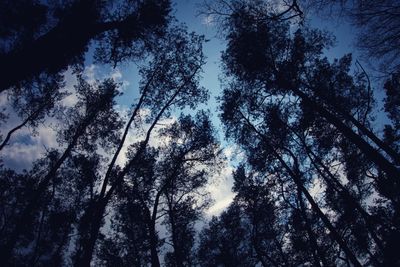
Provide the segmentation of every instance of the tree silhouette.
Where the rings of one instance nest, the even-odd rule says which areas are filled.
[[[204,1],[202,14],[213,20],[227,45],[221,56],[221,94],[217,97],[218,113],[226,139],[219,143],[219,129],[214,127],[216,117],[209,111],[200,110],[209,98],[209,91],[201,86],[202,69],[207,61],[202,49],[206,38],[190,31],[171,16],[171,3],[167,0],[134,0],[104,1],[96,0],[34,1],[0,1],[0,122],[2,126],[0,145],[0,262],[5,266],[258,266],[399,266],[400,219],[399,82],[396,41],[397,4],[390,0],[374,3],[359,1],[296,1],[232,0]],[[326,58],[326,50],[334,45],[334,35],[307,25],[307,10],[324,3],[346,13],[361,30],[362,47],[371,58],[380,56],[390,71],[383,86],[386,97],[375,99],[374,82],[360,63],[347,54],[335,59]],[[120,100],[124,92],[113,78],[89,81],[84,76],[87,61],[94,64],[111,64],[114,69],[122,62],[135,63],[140,77],[135,98],[127,110]],[[216,179],[226,175],[227,169],[232,171],[234,197],[226,209],[211,218],[203,216],[212,203],[211,193]],[[20,148],[38,149],[47,130],[56,136],[49,146],[30,154],[33,159],[14,163]],[[234,145],[239,155],[231,158],[229,148],[223,153],[224,145]],[[76,84],[68,88],[66,74],[77,80]],[[35,140],[19,133],[42,134]],[[74,105],[67,101],[66,96],[74,98]]]
[[[82,234],[76,255],[75,265],[89,265],[92,258],[94,248],[103,220],[103,215],[108,204],[114,195],[117,188],[122,184],[127,173],[138,164],[150,140],[150,137],[157,123],[175,106],[179,108],[189,107],[194,108],[195,104],[207,100],[207,92],[198,85],[198,76],[204,61],[204,57],[202,51],[202,44],[203,38],[192,34],[188,34],[183,30],[176,28],[172,28],[170,33],[163,41],[159,43],[159,49],[155,55],[153,62],[150,62],[149,67],[142,70],[144,78],[141,89],[142,93],[147,90],[149,94],[139,100],[138,105],[144,104],[142,108],[146,107],[150,108],[151,112],[148,119],[150,125],[145,135],[145,139],[136,146],[129,160],[121,170],[114,174],[113,170],[115,161],[111,161],[103,181],[100,192],[95,203],[85,211],[83,218],[91,218],[89,230]],[[117,149],[115,153],[114,158],[118,156],[120,149]],[[130,123],[128,123],[125,133],[129,130]],[[123,147],[120,142],[119,147]],[[124,142],[124,137],[121,142]],[[110,186],[109,190],[106,189]]]
[[[291,203],[298,214],[293,219],[292,225],[301,225],[307,239],[299,243],[309,242],[316,266],[322,262],[329,265],[331,256],[326,256],[317,238],[311,218],[317,217],[317,226],[329,229],[331,239],[338,244],[337,250],[345,254],[345,260],[356,266],[364,264],[360,259],[369,259],[371,264],[379,265],[390,256],[391,242],[384,242],[387,231],[396,236],[398,231],[390,231],[385,222],[377,220],[363,205],[368,197],[377,192],[391,202],[392,207],[397,210],[397,195],[381,189],[381,183],[397,189],[398,170],[396,166],[399,158],[396,149],[379,138],[370,129],[370,113],[373,102],[368,80],[364,72],[350,74],[351,56],[347,55],[331,63],[326,59],[321,57],[323,49],[331,44],[330,37],[321,31],[300,27],[293,34],[289,34],[290,24],[284,20],[272,20],[269,13],[253,15],[252,8],[245,7],[235,9],[223,19],[226,32],[227,48],[223,55],[226,86],[221,101],[221,118],[225,125],[226,135],[241,145],[247,155],[247,160],[252,167],[266,175],[277,176],[279,171],[286,178],[278,183],[291,183],[299,192],[291,198],[297,199],[297,204]],[[332,200],[316,201],[310,193],[310,185],[320,178],[329,193],[333,193]],[[336,160],[348,182],[343,186],[340,176],[336,176],[330,166]],[[322,211],[321,206],[334,210],[337,216],[333,221]],[[310,216],[305,208],[303,196],[311,209]],[[397,214],[388,223],[395,227]],[[342,229],[345,219],[349,229]],[[315,154],[310,147],[315,147]]]
[[[168,15],[170,8],[169,1],[126,1],[118,2],[116,9],[113,4],[94,0],[76,0],[53,6],[44,4],[38,1],[31,2],[27,1],[5,1],[2,10],[6,16],[0,16],[2,20],[1,36],[4,40],[0,57],[0,70],[3,76],[0,82],[0,92],[34,78],[44,73],[51,74],[56,74],[70,66],[82,64],[84,54],[87,50],[90,42],[97,39],[100,43],[96,58],[103,62],[117,64],[122,60],[143,54],[142,47],[146,47],[150,44],[152,39],[162,34],[168,20]],[[124,12],[117,12],[118,8]]]
[[[200,234],[200,242],[198,252],[198,259],[201,266],[255,266],[256,263],[252,255],[252,251],[251,246],[248,241],[246,227],[242,222],[240,209],[237,205],[233,205],[223,212],[219,218],[215,217],[212,218],[207,227],[204,228]]]
[[[305,0],[302,4],[306,10],[311,10],[318,14],[335,18],[340,18],[344,17],[350,20],[351,23],[358,28],[357,39],[357,45],[365,54],[365,58],[372,63],[371,58],[378,61],[380,69],[390,75],[399,71],[400,64],[399,59],[399,49],[400,39],[396,30],[400,25],[400,20],[398,16],[400,10],[400,6],[398,2],[394,0],[386,0],[378,2],[368,2],[357,0],[345,1]]]
[[[160,133],[160,137],[169,141],[157,148],[149,148],[143,154],[141,164],[127,174],[125,181],[116,194],[118,215],[114,221],[114,230],[119,238],[107,239],[102,247],[100,256],[105,263],[111,265],[117,260],[121,264],[129,265],[133,255],[138,256],[134,262],[138,264],[151,263],[152,266],[160,266],[159,255],[160,240],[156,227],[164,216],[173,249],[172,254],[166,254],[166,263],[172,266],[184,266],[192,264],[193,259],[191,256],[194,237],[193,223],[199,218],[201,209],[204,205],[198,197],[207,181],[208,175],[218,169],[218,147],[213,136],[213,131],[206,115],[202,113],[194,118],[184,116]],[[110,243],[116,245],[113,253],[109,251]],[[136,211],[131,214],[127,211]]]
[[[21,201],[22,206],[10,233],[2,245],[1,259],[5,262],[9,262],[18,239],[27,224],[31,223],[33,218],[37,216],[44,197],[57,177],[60,169],[75,149],[91,150],[95,149],[98,140],[103,139],[107,142],[116,140],[114,135],[120,126],[117,113],[113,111],[114,97],[118,94],[116,84],[111,80],[107,80],[95,87],[90,85],[81,78],[79,83],[76,87],[79,99],[75,107],[68,111],[67,114],[69,121],[64,121],[64,125],[68,126],[59,132],[59,136],[60,142],[68,145],[62,153],[55,151],[49,155],[50,162],[46,163],[38,163],[47,167],[43,170],[35,170],[27,177],[32,176],[34,182],[29,187],[30,192]]]

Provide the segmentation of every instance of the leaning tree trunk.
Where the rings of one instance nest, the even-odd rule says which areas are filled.
[[[325,267],[329,266],[328,262],[324,254],[321,250],[319,246],[318,247],[317,239],[311,227],[310,222],[307,216],[306,210],[302,196],[303,197],[300,190],[296,190],[298,191],[298,197],[300,205],[300,211],[302,215],[305,225],[307,233],[309,237],[310,246],[311,246],[315,264],[315,266],[319,266],[321,267],[321,263],[322,261],[322,266],[326,266]]]
[[[85,132],[81,129],[74,135],[73,139],[64,152],[60,158],[59,158],[46,175],[39,183],[32,196],[16,221],[14,228],[5,244],[0,247],[0,258],[3,263],[9,262],[12,256],[13,251],[20,235],[27,223],[31,222],[33,215],[40,205],[40,201],[49,185],[51,181],[56,175],[58,170],[69,156],[72,150],[75,146],[79,137]]]
[[[337,242],[340,247],[344,252],[352,264],[357,267],[362,267],[362,265],[343,239],[342,238],[330,221],[322,211],[318,205],[308,191],[304,186],[301,180],[301,176],[293,171],[282,157],[276,150],[274,146],[269,143],[269,139],[261,133],[258,130],[244,115],[244,114],[240,112],[241,116],[246,122],[249,127],[263,140],[270,150],[275,158],[279,161],[282,166],[287,172],[294,182],[299,190],[303,193],[309,203],[314,211],[324,224],[326,228],[330,231],[330,235],[335,242]]]
[[[311,99],[303,92],[296,88],[291,90],[301,98],[304,103],[310,108],[316,112],[317,112],[323,117],[330,123],[336,127],[348,140],[354,144],[363,152],[365,156],[373,162],[382,170],[389,176],[393,179],[400,179],[400,171],[389,161],[367,142],[363,138],[358,135],[350,128],[346,125],[338,118],[323,107],[316,103]]]

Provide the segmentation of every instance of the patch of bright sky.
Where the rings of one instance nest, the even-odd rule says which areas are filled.
[[[203,47],[203,51],[206,57],[206,63],[203,69],[202,77],[200,84],[210,91],[210,98],[206,105],[199,106],[200,109],[207,109],[211,112],[213,124],[217,129],[219,135],[219,139],[223,142],[223,145],[227,145],[224,141],[222,127],[219,119],[218,118],[218,105],[216,99],[221,93],[221,86],[218,78],[221,72],[220,67],[220,63],[221,53],[224,49],[225,45],[222,40],[216,37],[216,29],[211,17],[198,16],[199,10],[198,5],[203,1],[183,0],[175,0],[174,5],[175,15],[178,21],[185,23],[190,31],[196,32],[197,34],[204,35],[206,40],[208,40]]]

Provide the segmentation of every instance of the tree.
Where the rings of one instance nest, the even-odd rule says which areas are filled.
[[[256,261],[253,255],[251,244],[249,244],[248,232],[244,223],[242,221],[240,208],[234,204],[221,214],[219,218],[215,217],[212,218],[209,223],[200,233],[200,242],[197,254],[199,263],[202,266],[256,266]]]
[[[95,86],[90,85],[81,78],[79,83],[76,87],[79,99],[75,107],[67,112],[68,120],[63,120],[64,129],[60,130],[59,135],[59,139],[62,144],[68,144],[62,153],[55,151],[49,154],[49,162],[38,163],[39,168],[26,175],[33,181],[28,188],[28,194],[17,200],[21,206],[15,220],[15,225],[10,225],[11,229],[5,241],[1,243],[2,248],[1,257],[3,262],[9,262],[16,245],[20,236],[24,231],[25,226],[33,223],[40,210],[41,205],[46,205],[46,196],[60,174],[60,169],[76,150],[91,151],[95,151],[100,142],[108,144],[115,142],[115,135],[121,125],[120,124],[117,113],[113,110],[114,102],[114,97],[118,94],[116,84],[111,80],[107,80]]]
[[[358,28],[358,36],[357,45],[365,54],[365,58],[377,60],[379,64],[380,69],[390,75],[399,71],[400,64],[399,60],[400,50],[399,51],[400,40],[397,29],[400,27],[400,20],[399,18],[400,6],[398,2],[394,0],[387,0],[376,2],[357,0],[336,1],[316,0],[304,0],[300,5],[306,10],[310,10],[320,15],[329,15],[329,17],[344,17],[350,20],[353,25]]]
[[[233,191],[237,193],[234,201],[242,210],[241,219],[247,221],[246,228],[248,232],[250,244],[254,250],[256,259],[264,266],[289,266],[294,265],[288,255],[293,253],[284,250],[283,238],[288,233],[287,220],[291,211],[275,205],[274,202],[280,202],[279,198],[274,198],[271,194],[273,190],[273,183],[265,182],[262,175],[252,174],[247,174],[245,164],[239,166],[233,174],[234,182]],[[279,215],[284,213],[287,215],[281,217]]]
[[[210,122],[205,113],[200,113],[195,117],[183,116],[176,122],[160,131],[159,138],[166,141],[158,147],[153,148],[148,147],[141,160],[141,164],[128,173],[123,184],[116,193],[118,215],[113,220],[114,224],[113,231],[118,238],[108,239],[100,251],[110,250],[108,241],[115,245],[113,257],[101,254],[102,259],[108,264],[112,264],[114,257],[128,266],[133,255],[137,255],[136,262],[149,263],[153,266],[160,266],[158,253],[161,242],[157,232],[157,226],[163,216],[173,252],[166,254],[166,263],[172,266],[180,266],[193,264],[192,249],[194,238],[194,223],[199,219],[201,212],[205,205],[201,190],[207,182],[207,178],[214,172],[218,170],[218,148]],[[137,232],[133,232],[135,228]]]
[[[122,185],[125,177],[139,162],[149,143],[151,134],[159,121],[175,106],[181,108],[187,107],[194,108],[197,103],[207,100],[207,92],[198,85],[198,76],[204,61],[204,57],[202,51],[202,44],[203,38],[192,34],[187,34],[184,30],[177,28],[172,28],[170,33],[159,44],[157,52],[147,68],[141,70],[144,80],[141,84],[141,90],[148,93],[137,103],[143,103],[142,108],[146,107],[150,109],[151,113],[148,119],[150,125],[145,135],[144,140],[134,147],[133,154],[123,168],[115,173],[113,169],[116,167],[112,159],[102,183],[100,192],[95,203],[85,211],[83,218],[91,218],[90,226],[88,226],[88,231],[82,234],[75,258],[75,264],[82,266],[86,266],[90,264],[98,235],[103,222],[103,215],[108,204],[114,195],[117,188]],[[124,141],[123,137],[113,158],[117,158]],[[123,136],[129,129],[130,124],[129,122]]]
[[[226,127],[226,134],[242,146],[247,155],[249,163],[258,171],[277,176],[277,165],[281,167],[281,171],[300,192],[300,196],[295,196],[301,205],[303,195],[312,209],[312,216],[316,216],[324,226],[332,233],[331,238],[354,265],[362,265],[358,257],[363,258],[368,254],[372,262],[382,260],[381,256],[370,251],[372,240],[382,253],[385,223],[376,224],[361,203],[372,193],[368,186],[368,179],[374,179],[375,190],[397,206],[396,194],[389,195],[379,189],[378,183],[384,181],[396,188],[398,153],[379,138],[370,130],[368,117],[372,103],[368,82],[363,74],[349,75],[351,56],[346,56],[331,63],[321,57],[322,49],[331,43],[329,37],[325,34],[315,30],[300,28],[293,34],[289,34],[289,24],[285,21],[269,20],[270,14],[254,16],[250,8],[237,8],[230,14],[236,14],[225,18],[228,45],[223,57],[227,85],[221,98],[221,117]],[[310,185],[315,178],[312,174],[317,170],[309,168],[308,159],[304,157],[304,149],[309,144],[317,144],[318,152],[331,161],[338,160],[352,185],[356,185],[360,193],[355,193],[340,185],[337,178],[330,181],[329,190],[340,190],[343,200],[355,202],[351,206],[356,207],[360,214],[351,218],[353,227],[350,235],[341,236],[341,224],[331,220],[320,208],[324,204],[314,200],[309,190]],[[307,225],[307,213],[304,208],[299,210],[310,240],[315,236]],[[370,235],[365,240],[359,230],[367,228]],[[297,139],[296,131],[305,136],[306,143]],[[349,244],[357,241],[357,252],[351,250]],[[375,174],[381,171],[387,174],[381,175],[369,175],[370,171]],[[377,168],[371,168],[370,162],[374,162]],[[314,249],[315,254],[319,245],[318,240]],[[395,215],[391,223],[396,226]],[[335,212],[344,211],[343,206]]]
[[[314,69],[319,63],[322,50],[329,42],[328,38],[317,31],[298,30],[295,36],[290,36],[287,22],[263,20],[259,17],[255,18],[244,9],[241,13],[230,18],[231,27],[227,36],[228,46],[223,58],[226,65],[227,76],[236,77],[250,83],[264,84],[271,93],[276,93],[282,90],[300,97],[305,106],[327,120],[352,142],[372,161],[391,177],[400,176],[394,165],[389,161],[370,144],[346,124],[351,123],[364,135],[368,137],[372,142],[392,157],[395,162],[399,160],[399,155],[378,138],[366,127],[351,115],[334,106],[331,98],[327,98],[320,94],[323,84],[314,85],[307,80]],[[339,90],[345,89],[340,85],[349,86],[341,83],[338,88],[326,83],[333,97],[341,97]],[[343,83],[348,83],[349,79],[339,80]],[[343,63],[347,62],[343,58]],[[255,64],[252,62],[260,62]]]
[[[121,60],[143,55],[143,48],[148,48],[153,38],[160,37],[168,21],[168,14],[170,10],[170,2],[162,0],[136,1],[132,3],[128,1],[123,1],[112,4],[94,0],[76,0],[53,6],[51,3],[45,4],[39,1],[28,3],[21,1],[3,2],[1,10],[6,16],[0,16],[2,26],[0,33],[3,40],[0,58],[0,70],[3,74],[0,84],[0,93],[14,86],[29,84],[30,80],[43,74],[53,75],[65,70],[70,66],[78,66],[82,64],[84,55],[91,41],[98,40],[100,44],[95,56],[100,62],[118,64]]]
[[[165,255],[166,262],[167,266],[189,266],[194,264],[194,256],[193,252],[195,233],[194,224],[201,216],[202,211],[208,206],[208,200],[205,193],[201,191],[205,186],[212,175],[219,170],[221,164],[219,156],[219,146],[215,137],[215,133],[210,121],[205,113],[200,113],[193,119],[189,116],[181,117],[180,121],[180,125],[174,125],[162,133],[162,135],[173,140],[168,144],[169,148],[165,157],[161,171],[166,175],[173,170],[173,175],[168,179],[163,182],[165,186],[162,193],[165,200],[165,207],[166,217],[164,223],[169,231],[170,242],[174,251]],[[182,145],[181,140],[186,140]]]

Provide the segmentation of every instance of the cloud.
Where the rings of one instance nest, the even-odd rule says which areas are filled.
[[[21,171],[24,169],[31,169],[32,163],[42,157],[46,150],[52,148],[57,148],[58,144],[56,138],[56,132],[52,128],[47,125],[40,125],[34,130],[38,133],[34,135],[29,128],[23,128],[18,131],[12,136],[10,141],[8,145],[4,147],[0,154],[3,160],[6,167],[11,168],[17,171]]]
[[[84,71],[84,75],[86,79],[85,80],[90,84],[94,84],[98,75],[97,70],[96,72],[97,66],[93,64],[92,64],[89,66],[85,67]]]
[[[204,25],[208,27],[215,25],[214,24],[214,16],[210,14],[211,15],[207,15],[203,17],[202,18],[202,22],[201,20],[202,25]]]
[[[116,82],[121,84],[121,86],[119,88],[120,91],[122,92],[126,90],[126,89],[130,84],[131,83],[127,80],[123,79],[123,75],[121,71],[118,69],[113,69],[111,73],[110,72],[110,77]]]
[[[65,83],[65,87],[61,90],[64,92],[68,93],[70,95],[68,95],[62,99],[61,104],[64,106],[68,107],[72,107],[77,103],[78,99],[75,93],[75,89],[74,87],[77,83],[77,78],[75,74],[74,75],[72,69],[69,68],[64,74]]]
[[[120,70],[118,69],[114,69],[111,74],[110,76],[114,81],[118,81],[122,78],[122,74]]]
[[[210,193],[211,197],[214,201],[214,203],[211,207],[206,210],[205,215],[209,218],[213,216],[219,215],[223,210],[229,206],[236,194],[232,192],[233,180],[232,175],[233,167],[227,164],[226,165],[223,170],[218,174],[212,177],[209,184],[206,189]]]
[[[103,68],[101,68],[94,64],[90,64],[92,65],[85,67],[84,74],[85,79],[89,84],[93,84],[98,80],[102,80],[108,78],[109,78],[113,79],[115,83],[119,83],[122,85],[118,88],[122,93],[130,84],[131,83],[127,80],[123,79],[123,75],[120,69],[116,68],[108,71]]]

